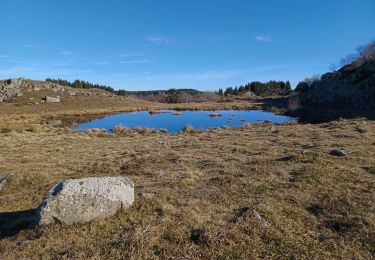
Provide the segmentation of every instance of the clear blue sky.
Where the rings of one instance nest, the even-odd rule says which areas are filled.
[[[293,85],[307,76],[328,71],[331,63],[337,63],[344,56],[353,52],[356,47],[375,39],[375,0],[316,0],[312,1],[292,0],[257,1],[243,0],[148,0],[127,1],[113,0],[66,0],[62,1],[40,0],[0,0],[0,79],[24,76],[31,79],[60,78],[72,80],[77,78],[129,90],[179,88],[195,88],[203,90],[216,90],[221,87],[240,84],[255,80],[290,80]]]

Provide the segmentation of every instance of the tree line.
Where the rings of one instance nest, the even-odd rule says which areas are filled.
[[[289,81],[274,81],[270,80],[272,81],[264,82],[255,81],[245,84],[247,85],[242,85],[234,87],[227,87],[224,92],[223,89],[219,89],[218,94],[227,96],[230,95],[241,95],[247,92],[251,92],[257,95],[263,95],[275,93],[280,92],[287,92],[291,91],[291,85]]]
[[[65,86],[68,86],[73,88],[90,89],[95,88],[100,89],[119,95],[125,95],[127,94],[125,90],[113,90],[115,89],[111,87],[106,85],[94,84],[87,81],[79,80],[78,79],[72,82],[71,82],[67,80],[59,79],[55,79],[47,78],[46,81]]]

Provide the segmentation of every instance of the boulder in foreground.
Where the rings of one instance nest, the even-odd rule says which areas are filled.
[[[121,209],[130,207],[134,201],[134,186],[130,179],[123,177],[93,177],[91,178],[73,179],[58,183],[50,190],[39,207],[36,212],[38,220],[37,221],[39,225],[49,224],[57,221],[68,225],[79,222],[87,222],[95,219],[108,217],[113,215]]]

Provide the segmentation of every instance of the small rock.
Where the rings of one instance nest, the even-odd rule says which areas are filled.
[[[224,116],[220,113],[214,112],[212,112],[208,115],[211,117],[221,117]]]
[[[268,204],[263,203],[259,203],[256,207],[258,209],[262,211],[262,210],[265,211],[272,211],[272,207]]]
[[[365,170],[370,174],[374,174],[375,176],[375,167],[363,167],[364,171]]]
[[[150,200],[154,198],[155,196],[155,194],[153,193],[145,192],[141,192],[140,191],[139,196],[144,198],[148,200]]]
[[[356,131],[360,133],[365,133],[368,131],[366,129],[359,127],[361,126],[356,126]]]
[[[255,219],[258,223],[261,226],[265,228],[269,226],[268,220],[267,222],[263,217],[262,217],[258,211],[254,210],[252,211],[254,212],[252,212]]]
[[[341,148],[343,149],[335,149],[330,152],[330,154],[334,156],[343,157],[348,155],[353,152],[351,149],[345,148]]]
[[[39,225],[54,223],[56,221],[69,225],[79,222],[87,222],[95,219],[108,217],[114,215],[118,210],[130,207],[134,202],[134,186],[130,179],[123,177],[93,177],[91,178],[73,179],[58,183],[50,190],[39,207],[37,208],[36,213],[37,221]]]
[[[292,160],[296,157],[293,155],[289,155],[281,157],[277,159],[275,160],[277,161],[279,161],[283,162]]]
[[[160,171],[156,171],[155,174],[157,177],[161,177],[165,175],[165,172],[162,170],[158,170]]]
[[[24,240],[17,243],[17,245],[21,247],[25,246],[32,242],[31,240]]]
[[[13,173],[7,173],[6,175],[2,176],[0,176],[0,190],[1,192],[5,184],[8,180],[10,178],[15,174]]]
[[[51,120],[47,122],[49,125],[54,126],[59,126],[63,125],[63,124],[62,120]]]

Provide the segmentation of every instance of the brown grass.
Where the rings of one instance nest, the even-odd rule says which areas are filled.
[[[206,258],[238,259],[265,258],[345,258],[370,259],[375,257],[375,176],[372,172],[375,166],[375,121],[358,119],[337,121],[323,124],[289,124],[275,125],[260,123],[238,128],[223,128],[206,131],[192,131],[169,135],[154,132],[150,130],[139,130],[141,134],[129,132],[119,128],[114,134],[102,133],[100,129],[87,133],[75,133],[59,128],[51,128],[41,123],[38,131],[5,131],[0,134],[0,175],[9,172],[15,173],[0,192],[0,212],[10,212],[32,209],[38,206],[44,195],[55,182],[71,178],[121,175],[130,177],[135,183],[136,193],[151,193],[155,195],[151,200],[139,195],[133,208],[111,218],[67,226],[57,224],[48,226],[20,229],[18,233],[0,240],[0,254],[2,259],[24,258],[131,258],[135,259]],[[88,104],[79,109],[79,104],[63,105],[60,110],[54,108],[28,111],[28,107],[19,106],[12,114],[1,113],[3,119],[18,125],[25,125],[41,121],[46,116],[91,114],[127,109],[136,110],[159,105],[129,102],[122,107],[113,103],[113,107],[97,108]],[[338,148],[350,148],[356,151],[345,157],[330,156],[330,150]],[[9,104],[2,104],[0,111],[10,111]],[[211,104],[199,104],[200,108],[214,106]],[[181,104],[177,108],[186,108],[190,105]],[[7,123],[1,122],[2,127],[11,127]]]

